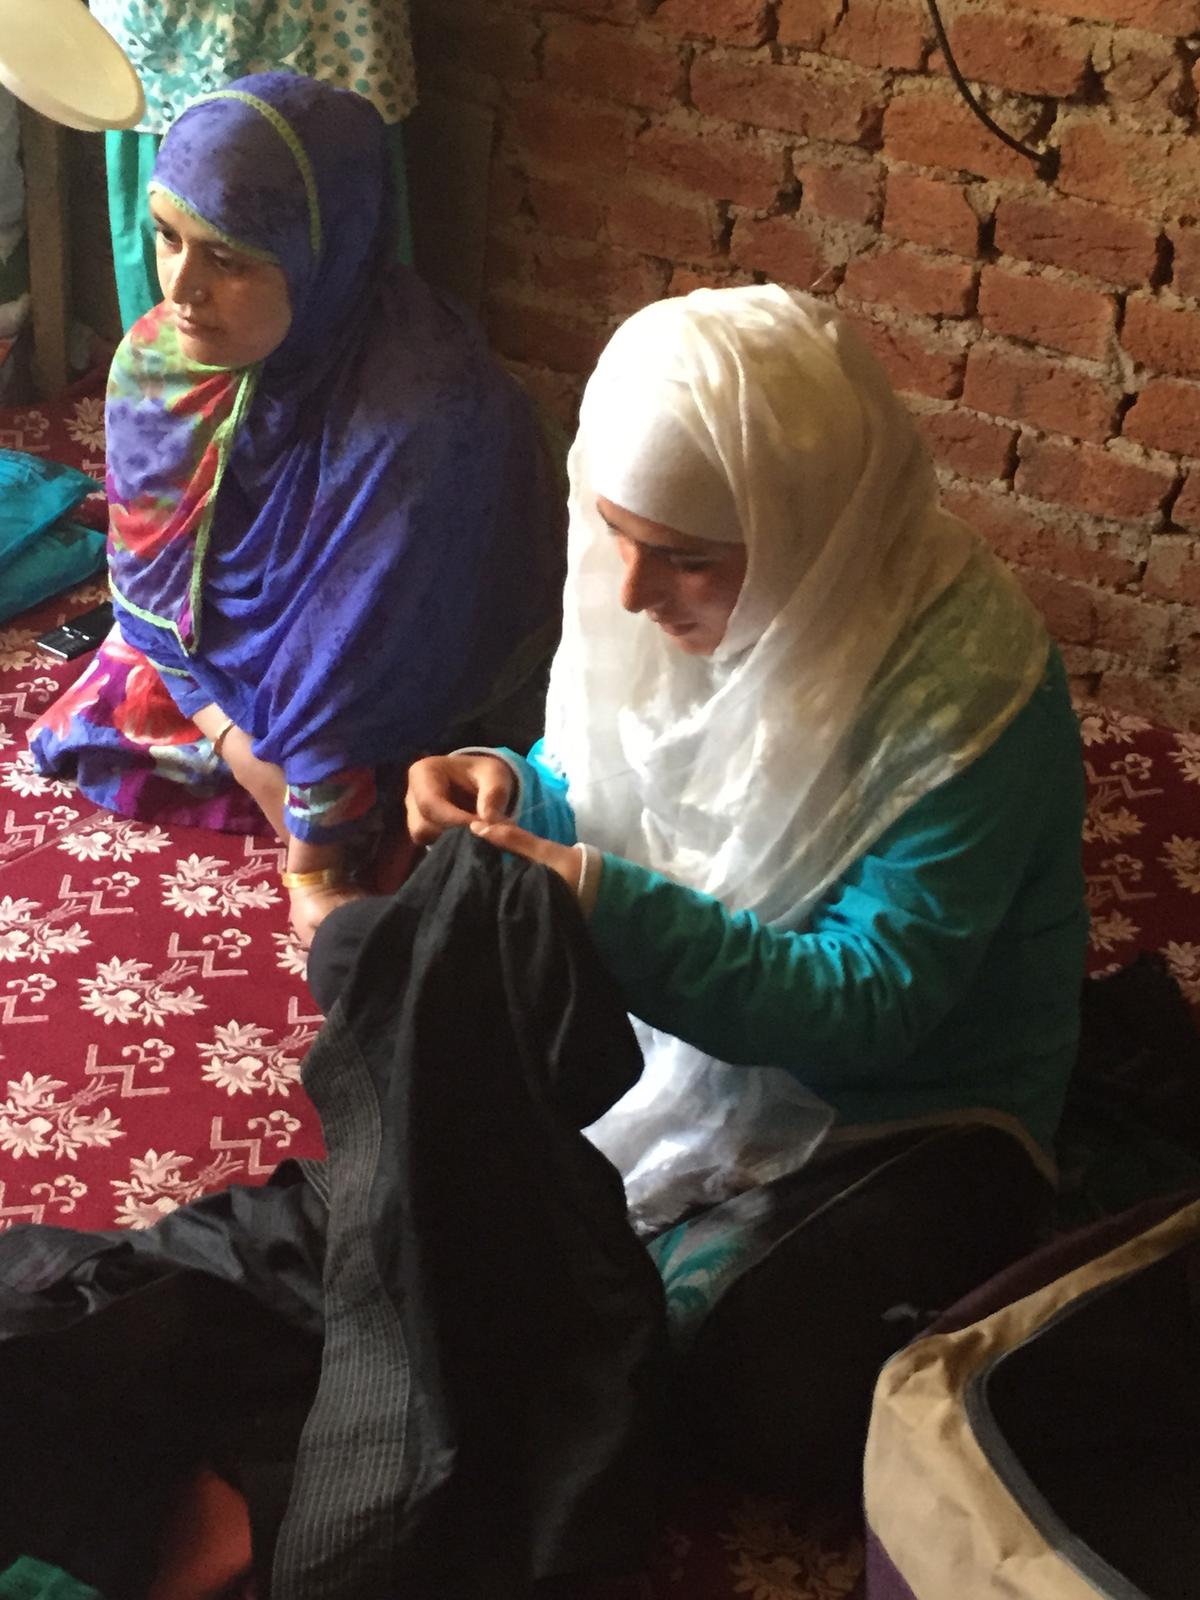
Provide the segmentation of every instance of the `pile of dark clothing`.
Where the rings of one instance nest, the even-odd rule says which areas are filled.
[[[201,1464],[211,1467],[244,1493],[251,1514],[257,1594],[277,1600],[516,1600],[565,1578],[637,1569],[654,1530],[664,1329],[662,1291],[653,1265],[627,1225],[620,1177],[579,1133],[637,1080],[641,1058],[618,996],[592,954],[574,899],[555,877],[460,833],[441,842],[396,897],[357,905],[314,950],[309,979],[328,1019],[304,1067],[304,1084],[323,1119],[327,1161],[286,1165],[264,1189],[234,1188],[180,1209],[146,1232],[89,1234],[27,1226],[0,1237],[0,1567],[25,1556],[59,1567],[110,1600],[132,1600],[150,1589],[173,1502]]]

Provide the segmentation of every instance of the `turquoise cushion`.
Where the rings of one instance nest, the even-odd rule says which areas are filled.
[[[71,467],[12,450],[0,449],[0,623],[101,570],[105,559],[105,534],[64,519],[97,486],[91,477]]]

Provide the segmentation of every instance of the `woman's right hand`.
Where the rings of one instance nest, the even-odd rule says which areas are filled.
[[[505,819],[514,784],[513,772],[503,759],[483,753],[422,758],[410,766],[405,804],[408,829],[415,844],[429,846],[449,829],[468,826],[475,821],[497,822]]]

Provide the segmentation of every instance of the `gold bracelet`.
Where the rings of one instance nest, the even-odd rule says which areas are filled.
[[[337,887],[344,881],[341,869],[337,867],[329,867],[322,869],[305,872],[282,871],[280,875],[280,883],[288,890]]]
[[[236,726],[235,718],[228,718],[217,734],[212,743],[213,755],[220,758],[224,742],[227,736]]]

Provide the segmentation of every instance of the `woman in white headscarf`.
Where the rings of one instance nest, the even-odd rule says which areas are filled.
[[[587,387],[571,461],[570,539],[562,642],[553,666],[545,737],[528,758],[475,750],[416,764],[409,777],[409,828],[421,844],[457,825],[549,866],[580,894],[598,954],[618,980],[647,1055],[643,1082],[589,1132],[624,1172],[634,1220],[651,1235],[670,1290],[681,1239],[704,1225],[664,1228],[740,1191],[793,1192],[853,1146],[848,1182],[880,1169],[901,1147],[938,1171],[943,1210],[956,1219],[1033,1213],[1016,1189],[1046,1168],[1076,1045],[1086,921],[1080,855],[1084,778],[1061,659],[1016,583],[969,528],[939,508],[934,473],[914,427],[873,357],[833,309],[767,286],[696,293],[641,310],[615,333]],[[940,1250],[920,1201],[913,1201],[911,1251],[877,1226],[879,1248],[908,1262]],[[977,1138],[929,1157],[929,1132],[968,1127]],[[929,1310],[933,1288],[915,1283],[894,1298]],[[729,1277],[720,1247],[699,1276]],[[780,1374],[758,1350],[767,1394]]]

